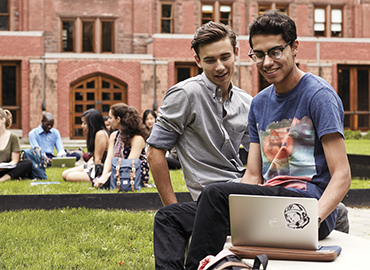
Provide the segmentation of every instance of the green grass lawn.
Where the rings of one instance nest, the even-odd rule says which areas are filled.
[[[68,209],[7,211],[0,213],[0,269],[107,269],[150,270],[154,269],[154,261],[152,236],[154,216],[155,212],[134,212],[118,210],[93,210],[81,208],[77,209]],[[55,181],[61,183],[57,185],[43,185],[31,186],[31,180],[15,181],[10,181],[0,184],[0,195],[15,194],[60,194],[73,193],[78,194],[117,192],[106,190],[97,190],[88,183],[68,183],[61,178],[62,168],[47,168],[48,181]],[[370,155],[370,140],[347,140],[346,145],[348,153]],[[181,170],[171,171],[171,176],[175,192],[182,192],[187,191]],[[370,188],[370,180],[353,179],[351,188]],[[157,192],[156,188],[146,188],[136,192]]]

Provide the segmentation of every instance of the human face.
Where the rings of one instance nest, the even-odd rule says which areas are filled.
[[[41,125],[43,129],[46,132],[44,133],[48,133],[53,126],[54,124],[54,119],[50,120],[47,119],[42,121],[42,125]]]
[[[238,47],[235,48],[235,54],[229,38],[225,38],[225,39],[215,42],[208,44],[204,44],[199,46],[199,58],[195,53],[194,57],[198,67],[203,68],[203,70],[208,79],[222,89],[224,93],[227,93],[228,91],[235,67],[235,62],[237,58],[238,54]]]
[[[286,93],[292,89],[298,82],[302,74],[297,67],[295,63],[294,57],[297,53],[299,44],[297,40],[292,43],[292,46],[288,46],[282,51],[282,55],[280,59],[273,59],[267,54],[262,62],[256,64],[259,71],[262,75],[269,83],[274,84],[276,90],[278,94]],[[287,42],[283,39],[281,35],[256,35],[252,38],[253,50],[254,51],[266,52],[273,48],[279,47],[283,48]]]
[[[87,132],[88,132],[88,124],[86,122],[86,118],[85,117],[81,117],[81,120],[82,124],[81,125],[84,131]]]
[[[147,127],[148,127],[151,131],[156,120],[154,116],[150,113],[149,113],[146,118],[145,123]]]
[[[109,122],[111,127],[113,130],[120,129],[121,124],[120,123],[121,118],[119,117],[116,118],[112,113],[111,109],[109,112],[109,116],[108,121]]]

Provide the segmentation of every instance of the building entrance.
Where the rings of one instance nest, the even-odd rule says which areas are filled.
[[[107,75],[98,73],[99,74],[92,74],[87,77],[82,78],[71,85],[70,92],[70,121],[71,125],[70,130],[70,139],[79,139],[86,138],[86,135],[81,126],[81,114],[85,111],[91,108],[97,108],[104,116],[109,114],[109,110],[112,105],[119,102],[127,103],[127,86],[125,83]]]

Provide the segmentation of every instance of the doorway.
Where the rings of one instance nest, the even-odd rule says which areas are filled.
[[[91,108],[96,108],[105,116],[109,114],[109,110],[112,105],[116,103],[122,102],[127,104],[127,84],[107,75],[99,73],[96,73],[80,79],[72,84],[70,89],[70,124],[70,139],[81,139],[87,137],[81,126],[81,116],[83,112]]]

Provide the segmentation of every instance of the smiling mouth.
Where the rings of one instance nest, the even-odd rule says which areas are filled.
[[[275,69],[269,70],[265,70],[265,73],[270,74],[271,74],[277,71],[279,69],[277,68]]]
[[[225,73],[220,75],[215,75],[216,78],[223,78],[224,77],[229,73]]]

